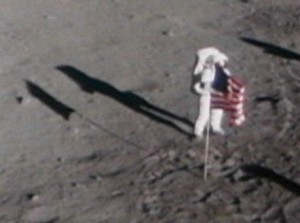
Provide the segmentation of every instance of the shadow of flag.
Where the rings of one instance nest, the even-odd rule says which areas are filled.
[[[69,120],[70,117],[73,112],[75,112],[76,111],[72,108],[64,104],[49,94],[40,87],[30,81],[26,80],[25,82],[28,90],[31,95],[38,99],[41,103],[45,105],[57,114],[61,116],[66,120]]]

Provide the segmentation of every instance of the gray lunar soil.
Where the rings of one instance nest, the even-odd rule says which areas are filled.
[[[300,2],[293,0],[151,0],[147,1],[131,0],[1,0],[0,15],[0,124],[0,222],[7,223],[231,223],[298,223],[300,219],[300,169],[299,165],[300,149],[299,139],[300,101]],[[191,79],[197,49],[213,45],[229,55],[231,72],[242,78],[247,86],[246,113],[247,119],[244,125],[238,128],[228,127],[225,120],[226,136],[212,135],[210,144],[208,180],[203,181],[204,161],[204,143],[191,139],[191,135],[198,110],[198,97],[190,91]]]

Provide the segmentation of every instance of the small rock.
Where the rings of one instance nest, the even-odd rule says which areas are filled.
[[[176,152],[174,150],[170,150],[168,153],[168,157],[170,160],[174,160],[176,157]]]
[[[78,183],[74,182],[72,182],[71,185],[73,187],[77,187],[78,185]]]
[[[240,190],[241,188],[241,192],[243,195],[247,195],[257,190],[258,186],[253,183],[248,183],[248,182],[242,186],[241,186]]]
[[[22,104],[24,98],[21,96],[17,96],[16,99],[16,101],[20,104]]]
[[[238,172],[237,170],[233,176],[233,179],[236,181],[242,181],[247,180],[251,177],[249,175],[242,170],[238,170]]]
[[[284,208],[284,213],[286,218],[286,222],[299,222],[300,216],[300,198],[297,198],[288,203]]]
[[[43,18],[47,20],[54,20],[57,18],[55,16],[51,15],[44,15]]]
[[[90,175],[89,178],[96,181],[101,181],[102,179],[102,177],[98,175]]]
[[[252,215],[250,221],[251,219],[251,223],[261,223],[261,217],[256,214]]]
[[[26,199],[32,201],[36,202],[37,201],[39,200],[39,196],[33,193],[29,193],[27,194],[26,195]]]
[[[189,149],[187,153],[188,157],[189,157],[193,159],[195,159],[197,155],[195,151],[191,149],[190,150]]]
[[[158,200],[158,196],[156,195],[150,195],[145,198],[145,203],[150,204],[156,202]]]
[[[283,213],[281,208],[276,206],[277,207],[272,207],[268,210],[266,212],[262,217],[262,223],[272,223],[279,222],[277,223],[281,222],[281,221],[284,217]]]
[[[57,160],[59,162],[64,162],[66,160],[62,157],[58,157]]]
[[[168,30],[164,30],[160,33],[164,36],[166,36],[173,37],[174,35],[174,33],[172,31]]]
[[[237,165],[237,161],[235,159],[231,158],[230,158],[226,160],[224,164],[226,166],[231,167]]]
[[[72,187],[77,188],[85,188],[85,185],[82,183],[76,182],[72,182],[71,185]]]
[[[239,198],[237,197],[233,197],[231,201],[230,200],[230,204],[235,205],[239,205],[241,202]]]
[[[123,195],[125,193],[122,191],[117,190],[119,191],[114,191],[111,195],[112,199],[113,198]]]
[[[74,134],[77,135],[80,133],[80,129],[78,128],[74,128],[73,131]]]
[[[31,102],[31,98],[29,97],[24,98],[23,96],[16,96],[15,99],[17,102],[18,103],[22,105],[27,105]]]
[[[200,203],[205,202],[209,199],[214,191],[215,190],[211,191],[206,191],[198,190],[196,191],[197,195],[197,199],[193,201],[196,202],[198,203],[199,201]]]

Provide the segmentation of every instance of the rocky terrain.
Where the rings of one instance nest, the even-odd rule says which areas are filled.
[[[9,223],[187,223],[296,223],[300,221],[300,171],[298,160],[300,153],[299,134],[300,52],[300,3],[293,0],[200,0],[147,1],[129,0],[50,0],[46,1],[26,0],[2,0],[0,10],[0,94],[0,126],[0,222]],[[243,78],[247,86],[246,123],[240,128],[226,127],[226,136],[212,136],[210,145],[208,179],[203,181],[204,142],[190,140],[194,122],[197,116],[197,96],[190,92],[191,75],[197,50],[207,46],[217,46],[230,57],[230,68],[233,73]]]

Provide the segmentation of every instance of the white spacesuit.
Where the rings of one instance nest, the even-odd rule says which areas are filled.
[[[203,138],[203,132],[209,123],[214,133],[223,134],[225,133],[221,126],[224,111],[221,109],[211,108],[211,92],[222,92],[226,91],[227,82],[227,77],[230,76],[230,71],[226,67],[228,61],[228,57],[217,49],[213,47],[207,47],[209,48],[200,49],[197,53],[197,58],[198,60],[193,73],[194,76],[200,76],[199,81],[193,84],[193,88],[200,96],[199,111],[199,115],[196,122],[195,126],[194,133],[197,138]]]

